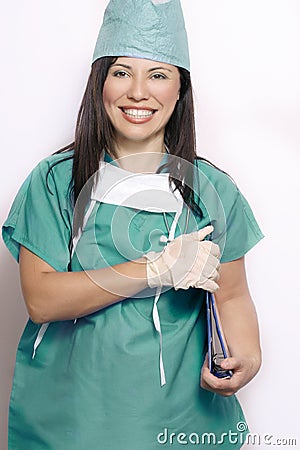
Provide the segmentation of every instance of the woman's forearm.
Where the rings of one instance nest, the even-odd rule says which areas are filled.
[[[129,297],[147,288],[146,263],[145,258],[97,270],[74,272],[56,272],[42,260],[28,250],[23,248],[20,257],[20,270],[22,289],[29,315],[34,322],[41,323],[75,319],[92,313]]]
[[[256,372],[259,368],[261,363],[261,351],[259,337],[259,330],[256,312],[250,295],[239,296],[218,304],[218,308],[223,329],[231,355],[237,358],[246,358],[253,361],[253,368]]]
[[[222,325],[231,355],[240,359],[246,359],[253,361],[254,369],[258,370],[261,363],[261,354],[258,322],[255,308],[249,291],[246,274],[245,265],[245,258],[243,257],[237,260],[222,264],[221,268],[219,281],[220,289],[215,292],[215,296],[219,312]]]

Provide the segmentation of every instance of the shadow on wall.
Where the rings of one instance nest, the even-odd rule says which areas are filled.
[[[22,295],[20,286],[18,265],[4,248],[1,244],[0,255],[0,348],[0,377],[1,381],[0,386],[0,449],[7,450],[7,416],[9,399],[14,368],[16,351],[18,343],[28,317]]]

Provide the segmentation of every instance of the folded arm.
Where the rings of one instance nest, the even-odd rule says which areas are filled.
[[[146,263],[145,257],[140,259],[97,270],[74,272],[57,272],[46,262],[24,247],[21,247],[19,260],[22,291],[30,318],[36,323],[43,323],[64,320],[69,320],[84,316],[125,299],[147,288]]]
[[[194,233],[178,236],[160,252],[152,252],[139,259],[96,270],[73,272],[57,272],[51,266],[36,255],[24,247],[21,247],[20,256],[20,270],[22,290],[27,308],[31,319],[37,323],[42,323],[63,320],[68,320],[84,316],[132,296],[150,286],[152,288],[167,286],[187,289],[192,286],[215,290],[218,286],[215,281],[219,278],[218,270],[219,266],[219,249],[216,245],[203,239],[212,231],[213,227],[209,226]]]

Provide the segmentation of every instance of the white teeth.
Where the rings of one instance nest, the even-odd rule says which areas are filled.
[[[124,113],[129,116],[133,118],[137,118],[137,119],[141,118],[145,118],[149,117],[154,114],[154,111],[149,110],[131,109],[123,109]]]

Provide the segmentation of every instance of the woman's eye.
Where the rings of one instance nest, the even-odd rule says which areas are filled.
[[[160,73],[156,73],[152,75],[152,78],[155,79],[165,79],[167,78],[164,74]]]
[[[127,77],[128,76],[127,72],[123,71],[117,71],[113,73],[113,76],[123,78],[123,77]]]

